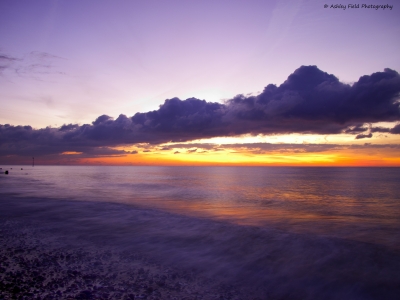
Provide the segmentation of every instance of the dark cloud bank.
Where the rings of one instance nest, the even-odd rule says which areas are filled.
[[[223,136],[234,136],[242,134],[276,134],[299,133],[327,134],[352,133],[358,138],[369,138],[376,132],[400,134],[400,123],[393,128],[373,127],[364,124],[385,121],[391,122],[400,120],[400,76],[396,71],[389,69],[364,76],[352,85],[342,83],[335,76],[322,71],[315,66],[302,66],[289,76],[287,80],[279,86],[269,84],[260,95],[247,97],[239,95],[223,103],[214,103],[194,98],[183,100],[176,98],[165,100],[158,110],[142,113],[136,113],[132,118],[122,114],[115,120],[106,115],[99,116],[92,124],[78,125],[74,124],[64,125],[59,128],[34,129],[30,126],[22,126],[0,125],[0,155],[39,155],[54,154],[70,151],[90,153],[101,147],[142,143],[158,144],[168,142],[184,142],[196,139]],[[123,154],[127,152],[110,150],[103,150],[109,154]]]

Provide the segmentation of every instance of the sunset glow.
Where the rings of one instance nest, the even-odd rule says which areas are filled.
[[[238,166],[346,166],[400,166],[399,147],[389,145],[385,145],[376,148],[369,146],[345,146],[339,147],[335,145],[325,151],[315,152],[307,152],[306,148],[292,149],[284,149],[285,145],[281,144],[282,148],[274,151],[261,151],[255,144],[254,148],[242,147],[229,148],[222,145],[215,145],[215,150],[208,150],[199,146],[191,148],[178,148],[172,147],[168,150],[162,150],[154,149],[149,152],[145,152],[138,150],[138,154],[130,154],[118,156],[95,158],[78,158],[71,164],[94,164],[117,165],[190,165],[206,166],[215,165]]]
[[[0,164],[29,164],[34,156],[38,164],[177,165],[323,166],[400,166],[400,61],[398,57],[400,20],[396,7],[356,8],[350,0],[338,6],[330,6],[313,0],[257,1],[227,3],[223,1],[194,1],[189,5],[185,1],[173,0],[167,2],[127,1],[88,3],[66,1],[17,4],[11,0],[0,3]]]

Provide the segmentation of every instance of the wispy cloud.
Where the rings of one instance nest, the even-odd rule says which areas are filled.
[[[44,76],[49,75],[65,75],[65,72],[61,71],[59,67],[58,68],[58,63],[67,59],[57,56],[53,55],[49,53],[36,51],[33,51],[20,58],[0,53],[0,72],[7,70],[20,77],[29,78],[36,80],[44,80]]]
[[[362,145],[356,144],[347,145],[335,144],[299,144],[287,143],[283,144],[263,143],[249,143],[227,144],[222,145],[216,144],[182,144],[178,143],[176,144],[170,144],[169,147],[175,149],[183,150],[188,149],[187,152],[194,147],[199,147],[195,150],[204,149],[211,151],[220,151],[222,146],[225,150],[233,150],[237,153],[267,154],[270,153],[318,153],[336,151],[351,149],[355,150],[358,149],[362,150],[367,149],[400,149],[400,144],[376,144],[366,143]]]
[[[12,68],[13,65],[18,61],[20,61],[20,59],[5,54],[1,54],[0,52],[0,73],[7,69]]]

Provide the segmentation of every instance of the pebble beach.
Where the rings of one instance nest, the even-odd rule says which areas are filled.
[[[185,178],[151,175],[142,182],[141,173],[109,168],[102,174],[91,168],[74,168],[73,177],[54,173],[72,169],[54,167],[32,176],[27,172],[17,176],[14,172],[0,177],[0,299],[229,299],[233,300],[274,299],[302,300],[323,299],[331,300],[342,299],[396,299],[400,293],[400,251],[397,211],[398,199],[397,180],[388,181],[398,173],[380,173],[380,178],[387,174],[385,190],[378,190],[372,186],[360,196],[360,189],[344,189],[342,184],[335,190],[327,190],[326,180],[314,179],[319,186],[315,193],[302,194],[303,186],[297,183],[299,193],[283,194],[277,192],[288,190],[292,185],[282,185],[275,191],[275,183],[263,193],[256,189],[259,170],[247,170],[256,184],[239,186],[235,193],[228,189],[213,188],[212,181],[206,186],[200,186],[208,176],[203,176],[202,169],[188,170],[190,186],[181,187]],[[245,220],[206,214],[212,211],[250,213]],[[204,214],[183,211],[178,201],[191,205]],[[264,220],[250,223],[253,211],[259,219],[265,212]],[[271,181],[289,169],[285,169],[265,178]],[[258,210],[243,210],[243,207],[254,208],[255,202]],[[310,170],[316,173],[316,178],[320,178],[320,170]],[[215,170],[227,174],[230,169]],[[122,175],[136,174],[137,179]],[[353,210],[355,201],[361,203]],[[343,198],[342,191],[346,191],[347,198]],[[253,201],[264,197],[264,202]],[[98,176],[90,176],[94,170]],[[331,174],[342,171],[330,170]],[[176,201],[171,203],[171,194]],[[113,183],[109,178],[117,178]]]
[[[155,299],[244,299],[240,291],[234,287],[224,284],[218,284],[195,274],[192,270],[179,268],[170,263],[163,264],[162,260],[148,255],[141,249],[130,246],[128,250],[105,243],[97,242],[83,242],[80,236],[77,240],[74,231],[60,233],[51,221],[40,222],[36,219],[30,222],[29,217],[21,222],[21,215],[15,215],[9,214],[0,220],[0,299]],[[15,200],[12,196],[9,201]]]
[[[46,245],[31,239],[26,233],[16,233],[14,229],[12,236],[2,235],[2,243],[8,245],[0,249],[0,295],[1,299],[240,299],[232,295],[233,289],[224,293],[219,290],[208,290],[204,283],[200,282],[190,274],[179,273],[172,269],[166,269],[159,265],[147,262],[140,256],[130,253],[117,253],[105,250],[70,249],[58,248],[51,249]]]

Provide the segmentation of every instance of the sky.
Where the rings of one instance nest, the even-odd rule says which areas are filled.
[[[0,164],[30,164],[33,156],[37,164],[181,165],[238,165],[355,166],[400,166],[400,75],[400,56],[400,4],[396,1],[346,1],[334,2],[318,0],[258,1],[195,0],[145,1],[134,0],[96,1],[26,1],[0,0]]]

